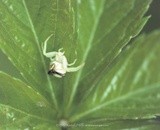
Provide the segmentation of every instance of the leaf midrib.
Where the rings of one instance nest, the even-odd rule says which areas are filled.
[[[39,45],[39,40],[37,34],[35,30],[34,25],[32,21],[31,17],[27,8],[27,6],[25,0],[22,1],[27,15],[31,28],[31,32],[32,31],[37,45],[38,49],[42,62],[44,70],[48,67],[46,66],[44,58],[41,52],[41,49]],[[50,77],[45,73],[45,74],[47,78],[48,83],[52,98],[54,104],[56,109],[58,109],[57,101],[55,95],[54,90],[53,92],[53,88]]]
[[[91,48],[91,44],[94,38],[95,32],[96,34],[96,29],[97,29],[101,14],[102,14],[104,7],[105,0],[103,0],[103,2],[101,4],[100,11],[99,9],[99,14],[98,14],[96,19],[95,22],[95,23],[91,32],[92,32],[89,39],[86,49],[86,50],[82,58],[82,62],[86,62],[85,61]],[[67,109],[70,108],[71,105],[73,101],[74,95],[75,97],[77,87],[81,77],[82,71],[84,69],[79,70],[79,71],[76,77],[75,82],[73,85],[73,87],[70,98],[69,99],[68,106],[67,104]]]

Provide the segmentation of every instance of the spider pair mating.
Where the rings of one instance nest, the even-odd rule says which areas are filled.
[[[76,63],[76,59],[71,63],[69,64],[65,55],[63,54],[66,52],[61,52],[63,48],[59,49],[57,53],[56,51],[50,52],[46,52],[47,48],[47,43],[49,39],[50,39],[52,35],[51,35],[45,40],[43,48],[43,55],[50,59],[50,65],[48,73],[50,75],[54,75],[55,77],[62,78],[64,75],[65,77],[66,72],[75,72],[82,68],[84,65],[84,63],[76,67],[69,67],[75,64]]]

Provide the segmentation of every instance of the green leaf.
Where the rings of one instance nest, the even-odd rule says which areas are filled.
[[[160,54],[160,46],[159,42],[160,40],[159,35],[160,37],[160,31],[156,31],[151,34],[147,36],[143,35],[140,37],[123,51],[123,53],[119,59],[118,63],[105,75],[94,90],[90,95],[83,103],[79,103],[78,110],[74,114],[72,118],[74,121],[78,119],[85,120],[83,119],[105,118],[106,120],[115,119],[148,119],[153,118],[157,115],[160,115],[160,74],[156,72],[160,69],[160,62],[156,59]]]
[[[91,4],[89,0],[84,2],[78,3],[78,15],[79,13],[78,22],[78,26],[79,30],[78,35],[78,42],[79,40],[78,49],[79,49],[78,54],[81,54],[81,58],[84,63],[85,61],[85,67],[78,72],[74,79],[72,83],[65,82],[67,85],[64,98],[65,102],[65,106],[67,106],[69,110],[70,106],[74,105],[86,99],[91,91],[96,87],[98,83],[105,74],[111,67],[110,65],[114,60],[120,53],[122,48],[128,43],[130,39],[138,34],[148,19],[148,17],[142,18],[145,12],[147,11],[150,0],[134,0],[130,1],[126,0],[106,0],[96,1],[92,2],[92,6],[88,6]],[[93,6],[96,5],[93,10]]]
[[[38,124],[38,126],[40,122],[49,122],[53,124],[54,121],[55,123],[55,119],[54,118],[56,114],[56,111],[52,108],[50,103],[47,103],[49,102],[37,92],[33,90],[30,86],[28,86],[21,81],[10,76],[4,73],[0,72],[0,123],[1,121],[0,129],[1,127],[5,127],[7,128],[12,126],[15,127],[20,127],[20,124],[26,124],[21,126],[25,127],[23,126],[27,127],[27,123],[29,128],[29,122],[31,122],[30,126],[34,126]]]
[[[40,30],[41,32],[44,28],[48,28],[52,25],[47,25],[47,22],[51,21],[51,18],[49,17],[51,14],[50,10],[52,9],[51,2],[52,1],[46,1],[42,3],[38,0],[39,1],[32,0],[34,1],[16,0],[18,1],[6,0],[2,0],[0,3],[0,12],[2,12],[0,16],[1,20],[0,25],[1,30],[2,30],[0,35],[1,39],[1,43],[0,45],[3,51],[8,57],[11,61],[18,69],[29,85],[33,87],[37,90],[49,100],[52,99],[52,100],[54,104],[55,108],[57,108],[57,102],[54,91],[53,92],[54,87],[49,76],[47,75],[46,70],[48,65],[45,61],[41,51],[42,36],[43,36],[45,32],[45,37],[47,37],[51,31],[51,30],[44,31],[40,35]],[[40,20],[41,19],[46,19],[41,22],[37,24],[36,20]]]
[[[47,129],[54,129],[55,127],[55,123],[56,125],[55,121],[52,121],[46,120],[40,117],[41,118],[37,117],[34,117],[34,116],[27,113],[25,113],[21,111],[18,110],[18,111],[13,108],[9,107],[10,106],[0,105],[0,123],[1,121],[0,129],[3,130],[9,130],[26,129],[34,129],[38,130]]]
[[[4,62],[0,62],[0,70],[1,70],[12,76],[20,79],[23,80],[23,79],[19,72],[18,71],[9,60],[8,61],[6,54],[5,56],[1,50],[0,51],[0,57],[1,61],[2,61]]]

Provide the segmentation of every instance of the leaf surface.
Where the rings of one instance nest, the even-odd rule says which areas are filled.
[[[59,80],[49,76],[47,73],[49,64],[49,59],[47,60],[42,54],[42,49],[41,51],[42,44],[46,39],[49,35],[53,34],[54,35],[50,41],[49,48],[50,51],[56,51],[62,47],[66,50],[66,54],[68,54],[69,50],[65,49],[65,45],[66,47],[68,42],[73,46],[72,51],[74,47],[73,41],[74,33],[73,27],[74,29],[73,23],[74,17],[72,8],[75,2],[69,1],[64,1],[48,0],[44,1],[38,0],[29,1],[25,0],[19,0],[15,1],[9,0],[2,0],[0,3],[1,19],[0,28],[2,29],[1,36],[1,43],[0,45],[3,51],[17,68],[25,79],[28,84],[29,84],[37,90],[49,100],[53,102],[55,108],[58,108],[58,102],[57,104],[58,96],[60,101],[61,95],[56,96],[55,92],[61,91],[62,85],[63,84],[59,84]],[[67,21],[63,24],[64,19]]]
[[[80,104],[76,114],[72,119],[75,120],[82,118],[86,119],[88,117],[92,119],[96,118],[117,119],[146,119],[153,118],[157,115],[160,115],[160,74],[156,71],[160,69],[160,63],[156,57],[160,55],[159,51],[160,47],[159,42],[159,38],[160,32],[156,31],[151,34],[147,36],[146,35],[142,35],[129,46],[126,47],[125,50],[120,57],[118,62],[104,78],[100,82],[97,87],[83,103],[78,103]]]
[[[79,28],[78,35],[78,48],[77,53],[80,54],[80,59],[82,59],[82,62],[85,62],[85,66],[77,72],[76,76],[72,78],[72,83],[64,82],[69,86],[65,87],[65,92],[64,101],[65,101],[64,105],[69,109],[72,104],[74,105],[80,102],[82,102],[86,99],[93,89],[95,89],[100,80],[102,79],[111,67],[111,65],[116,57],[120,54],[122,48],[128,43],[130,39],[138,34],[148,19],[148,17],[143,17],[144,13],[147,11],[150,0],[140,0],[142,1],[136,0],[129,1],[119,0],[102,0],[101,2],[97,1],[92,2],[92,5],[92,6],[88,6],[91,4],[89,0],[88,1],[82,2],[82,1],[78,3],[78,30]],[[93,9],[93,5],[95,5],[94,9]]]
[[[43,122],[53,122],[51,123],[55,122],[54,116],[55,117],[57,113],[56,112],[51,106],[51,104],[45,99],[39,93],[35,91],[29,86],[28,86],[19,80],[12,77],[4,73],[0,72],[0,118],[1,121],[0,122],[1,123],[0,127],[11,126],[17,125],[16,127],[20,126],[19,122],[20,123],[25,123],[27,126],[27,122],[30,122],[30,120],[33,120],[33,122],[38,124],[40,121]],[[37,121],[35,120],[39,120],[39,122]]]

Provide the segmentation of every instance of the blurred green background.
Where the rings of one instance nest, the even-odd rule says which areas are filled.
[[[148,33],[152,31],[153,30],[160,28],[160,0],[153,0],[153,1],[147,13],[146,14],[146,15],[150,15],[152,16],[145,26],[141,33]],[[7,56],[4,55],[0,49],[0,70],[5,72],[15,77],[19,78],[23,80],[23,79],[20,75],[18,71],[11,63],[8,59]]]

